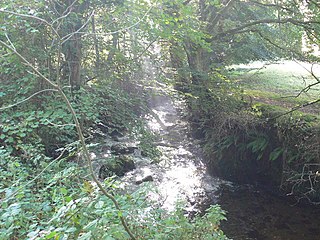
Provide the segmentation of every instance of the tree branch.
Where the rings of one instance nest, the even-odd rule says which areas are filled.
[[[2,9],[0,9],[0,13],[12,14],[13,15],[25,18],[28,18],[39,21],[50,27],[55,34],[59,37],[60,37],[59,33],[57,31],[49,22],[44,19],[40,18],[36,16],[26,14],[22,14],[6,10]]]
[[[14,107],[23,103],[27,101],[33,97],[41,93],[49,91],[53,91],[57,92],[57,90],[55,89],[45,89],[40,91],[39,91],[33,94],[27,98],[20,101],[14,104],[9,105],[4,107],[1,107],[0,110],[1,111]]]
[[[208,31],[210,32],[210,29],[213,29],[218,23],[221,18],[225,12],[227,12],[232,6],[235,0],[229,0],[225,6],[218,12],[210,24],[209,23],[210,28]]]
[[[320,21],[302,21],[296,20],[292,18],[288,18],[284,19],[262,19],[250,22],[246,24],[233,28],[223,32],[218,33],[217,35],[212,38],[211,37],[211,42],[212,42],[217,39],[225,36],[234,34],[240,31],[250,27],[262,24],[280,24],[291,23],[298,26],[306,27],[307,25],[314,24],[319,24],[320,26]]]
[[[285,10],[288,12],[293,13],[295,13],[295,11],[289,8],[279,4],[275,3],[264,3],[256,1],[250,0],[252,1],[247,2],[250,4],[257,5],[261,7],[272,7],[280,9]]]
[[[77,115],[68,98],[60,86],[56,84],[49,79],[40,72],[25,58],[18,52],[9,45],[4,42],[0,40],[0,45],[8,49],[21,59],[22,62],[30,68],[42,79],[55,89],[61,96],[66,104],[67,107],[71,114],[76,127],[77,132],[82,148],[85,160],[86,159],[90,174],[93,180],[97,185],[101,192],[108,198],[112,201],[116,209],[120,212],[122,211],[119,204],[113,195],[107,192],[107,191],[100,182],[95,175],[92,164],[92,161],[87,147],[85,141],[79,120],[78,121]],[[136,238],[133,234],[128,226],[127,222],[123,215],[120,213],[119,218],[125,230],[129,235],[132,240],[136,240]]]
[[[320,102],[320,98],[318,99],[317,99],[313,101],[303,104],[300,105],[292,108],[291,110],[287,111],[276,116],[271,118],[268,118],[267,121],[275,120],[276,119],[280,117],[284,116],[293,112],[299,109],[315,104],[319,102]]]
[[[263,35],[260,31],[256,30],[254,32],[258,34],[261,38],[265,40],[272,45],[279,49],[296,55],[302,59],[305,59],[305,55],[304,57],[303,54],[300,53],[292,50],[290,49],[286,49],[286,48],[279,45],[274,42],[269,38]]]

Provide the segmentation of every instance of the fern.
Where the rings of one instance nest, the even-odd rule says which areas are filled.
[[[269,143],[269,138],[264,134],[253,134],[255,135],[251,135],[252,141],[250,141],[247,145],[247,149],[250,149],[253,153],[257,153],[259,154],[257,158],[259,160],[262,158],[263,154],[265,151]]]

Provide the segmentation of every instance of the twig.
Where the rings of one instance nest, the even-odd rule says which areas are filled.
[[[5,34],[6,38],[10,44],[10,45],[14,50],[15,48],[15,47],[10,39],[7,34],[6,32]]]
[[[267,121],[269,121],[274,120],[278,118],[289,114],[299,109],[315,104],[319,102],[320,102],[320,97],[319,99],[303,104],[297,106],[292,108],[291,110],[287,111],[276,116],[271,118],[268,118]]]
[[[16,103],[8,106],[2,107],[1,106],[0,111],[8,109],[14,107],[23,103],[27,101],[33,97],[41,93],[49,91],[53,91],[57,92],[57,90],[55,89],[46,89],[39,91],[33,94],[27,98]]]
[[[294,61],[302,67],[309,73],[310,73],[313,78],[318,82],[316,83],[320,83],[320,79],[316,76],[313,70],[313,66],[315,65],[314,62],[311,66],[311,69],[310,70],[297,61],[295,59]]]
[[[70,101],[60,86],[56,84],[40,72],[24,57],[12,47],[6,43],[0,40],[0,45],[1,45],[14,53],[16,56],[20,58],[22,62],[30,68],[41,78],[55,89],[56,89],[63,99],[73,118],[81,145],[83,150],[84,156],[86,160],[91,176],[93,180],[97,185],[101,192],[108,198],[112,201],[115,207],[120,213],[122,212],[119,204],[115,197],[106,190],[98,179],[95,175],[92,164],[92,161],[87,147],[85,141],[79,120],[78,120],[76,112],[72,106]],[[120,220],[125,230],[129,235],[132,240],[136,240],[136,238],[131,231],[128,226],[127,222],[125,218],[121,213],[119,215]]]
[[[147,45],[139,55],[133,58],[126,60],[129,61],[133,61],[138,59],[142,56],[143,56],[144,53],[147,52],[150,47],[156,42],[159,37],[157,37]]]
[[[150,12],[154,6],[155,5],[152,5],[143,16],[142,18],[141,18],[136,22],[132,25],[115,31],[104,33],[95,33],[81,32],[77,32],[83,34],[83,36],[89,35],[104,36],[112,35],[114,34],[123,32],[131,29],[132,28],[133,28],[139,24],[139,23],[143,21]],[[159,1],[157,0],[155,4]]]
[[[50,27],[55,34],[59,37],[60,37],[59,33],[56,30],[49,22],[42,18],[40,18],[36,16],[26,14],[22,14],[6,10],[2,9],[0,9],[0,14],[1,12],[3,13],[10,14],[21,17],[26,18],[31,18],[31,19],[39,21],[45,24]]]
[[[82,32],[79,32],[85,27],[86,27],[89,22],[94,14],[94,10],[93,10],[85,23],[77,30],[76,31],[69,34],[63,37],[62,38],[61,45],[62,45],[66,42],[73,36]]]
[[[3,202],[8,200],[12,198],[18,194],[21,190],[25,188],[30,184],[34,182],[36,180],[50,167],[56,162],[61,159],[63,155],[66,150],[66,147],[57,158],[53,160],[38,174],[31,180],[27,182],[27,183],[20,187],[12,193],[11,192],[10,196],[6,197],[5,198],[0,200],[0,202]]]
[[[71,9],[76,2],[78,2],[78,0],[75,0],[74,2],[70,4],[62,14],[62,16],[58,18],[51,22],[52,25],[56,22],[62,19],[67,17],[71,12]]]
[[[49,124],[57,127],[60,127],[73,126],[74,128],[75,124],[57,124],[53,123],[47,119],[44,119],[45,121],[49,123]]]

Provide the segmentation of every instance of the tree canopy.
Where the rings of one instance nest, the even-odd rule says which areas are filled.
[[[161,229],[163,225],[179,224],[189,231],[181,232],[177,227],[174,233],[185,239],[200,236],[201,231],[205,232],[201,239],[210,239],[212,233],[206,234],[213,228],[217,239],[224,239],[223,233],[216,227],[224,217],[221,210],[214,206],[204,218],[199,217],[191,226],[179,210],[167,219],[161,217],[156,219],[160,224],[153,225],[153,218],[159,213],[154,210],[144,226],[143,220],[134,219],[139,215],[135,204],[142,199],[116,195],[111,178],[101,182],[94,172],[88,150],[89,143],[95,139],[98,131],[104,131],[108,134],[133,134],[141,142],[141,146],[153,158],[158,154],[150,143],[151,136],[141,119],[142,115],[150,112],[146,103],[148,95],[143,86],[143,69],[147,61],[152,61],[159,70],[159,78],[165,79],[187,98],[191,115],[190,120],[200,128],[221,128],[220,142],[206,146],[212,153],[217,145],[225,149],[238,142],[236,138],[226,138],[230,130],[238,130],[244,126],[225,129],[226,120],[218,117],[242,112],[241,119],[247,119],[261,110],[246,108],[248,104],[237,85],[227,75],[229,65],[259,60],[294,59],[319,63],[320,25],[319,3],[314,0],[138,0],[1,0],[0,6],[0,171],[2,178],[0,185],[1,206],[0,239],[149,239],[173,239],[174,234]],[[254,133],[245,137],[250,139],[247,148],[258,155],[266,149],[263,142],[263,136]],[[270,157],[274,160],[287,151],[286,147],[279,149],[275,146]],[[86,160],[87,168],[83,169],[75,160],[79,154]],[[312,87],[320,83],[319,78],[311,71],[316,83],[301,90],[306,92]],[[206,140],[218,136],[206,130]],[[298,163],[290,169],[300,169],[304,163]],[[241,126],[236,120],[228,126]],[[266,115],[260,127],[271,117]],[[319,102],[317,97],[310,104]],[[87,217],[93,212],[94,218]],[[101,192],[95,190],[96,184]],[[204,223],[212,220],[212,224]],[[108,227],[108,233],[103,232]]]

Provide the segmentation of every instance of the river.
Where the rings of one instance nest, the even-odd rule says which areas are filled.
[[[199,141],[192,137],[192,129],[186,117],[186,104],[180,95],[171,87],[157,80],[160,75],[150,59],[146,58],[142,75],[142,85],[149,93],[149,106],[150,114],[145,116],[149,128],[158,136],[155,143],[163,155],[157,163],[151,163],[149,159],[138,156],[135,169],[129,172],[122,178],[124,185],[134,189],[138,188],[143,180],[148,181],[157,191],[149,196],[152,200],[159,202],[163,208],[169,211],[173,210],[177,202],[183,201],[187,213],[191,218],[195,214],[202,214],[211,204],[219,204],[226,211],[228,220],[222,223],[222,229],[230,239],[239,240],[311,240],[320,239],[320,208],[316,206],[302,206],[277,195],[273,191],[265,190],[263,186],[241,185],[227,181],[209,174],[205,165]]]
[[[275,195],[271,192],[264,190],[262,186],[238,185],[213,176],[209,175],[203,162],[200,143],[192,137],[190,126],[185,117],[185,102],[171,89],[163,90],[164,86],[160,84],[154,87],[149,103],[149,107],[152,114],[146,116],[150,129],[158,134],[157,145],[162,154],[159,162],[154,164],[143,162],[138,163],[136,169],[128,173],[123,179],[128,185],[150,176],[153,186],[158,189],[157,193],[150,197],[161,203],[162,207],[169,211],[173,209],[177,201],[184,201],[186,211],[191,216],[197,213],[201,213],[212,204],[219,204],[227,213],[228,221],[222,222],[222,229],[228,237],[235,240],[250,239],[265,240],[274,239],[307,240],[320,239],[320,209],[315,206],[304,206],[294,205],[286,199]]]

